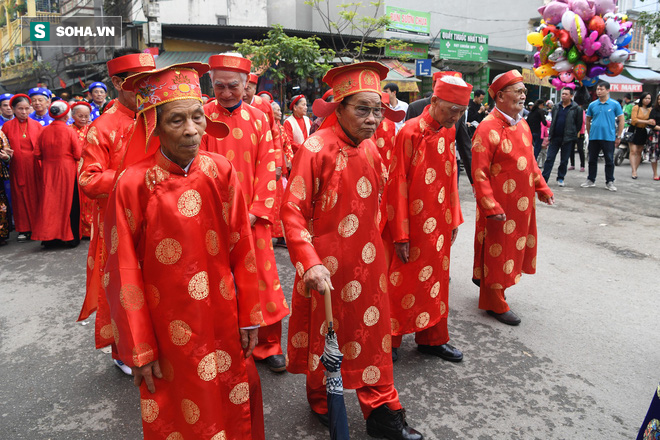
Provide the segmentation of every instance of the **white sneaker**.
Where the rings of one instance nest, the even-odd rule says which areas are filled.
[[[580,186],[584,188],[588,188],[595,187],[595,182],[592,181],[587,179],[585,182],[580,185]]]
[[[559,187],[565,187],[565,185],[564,180],[558,180],[557,183]]]
[[[606,183],[606,187],[609,191],[616,192],[617,190],[618,189],[614,186],[613,182],[608,182]]]
[[[126,365],[121,361],[116,359],[113,359],[113,363],[124,373],[130,376],[132,376],[132,372],[131,368]]]

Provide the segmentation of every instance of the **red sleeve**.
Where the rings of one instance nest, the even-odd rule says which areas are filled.
[[[98,129],[96,125],[92,124],[88,131],[85,145],[82,150],[82,156],[83,164],[79,173],[79,180],[80,188],[86,196],[93,199],[105,197],[111,192],[116,171],[112,169],[108,169],[108,165],[110,161],[109,149],[112,144],[103,131]]]
[[[407,178],[409,171],[412,155],[413,147],[419,140],[414,135],[413,124],[407,124],[400,131],[396,138],[390,165],[389,176],[386,192],[388,225],[392,238],[394,242],[408,242],[410,233],[409,226],[409,218],[408,183]]]
[[[489,134],[491,126],[485,119],[477,128],[472,141],[472,166],[473,186],[477,202],[482,212],[486,217],[499,214],[503,214],[504,210],[494,197],[494,193],[490,183],[491,173],[491,166],[495,152],[500,142],[494,144],[491,140]]]

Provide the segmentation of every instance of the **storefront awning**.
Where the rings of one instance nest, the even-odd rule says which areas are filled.
[[[419,93],[419,88],[417,83],[422,81],[413,76],[411,77],[405,77],[399,73],[395,70],[390,70],[386,78],[381,81],[381,88],[383,88],[386,84],[391,83],[395,83],[399,88],[399,92],[412,92]]]
[[[656,82],[660,82],[660,73],[654,71],[650,69],[637,68],[625,66],[625,72],[629,76],[643,83]]]
[[[215,52],[205,52],[183,51],[168,51],[162,53],[156,57],[156,68],[163,68],[175,64],[193,62],[198,62],[207,63],[211,55],[215,55]]]
[[[533,69],[533,64],[528,62],[508,59],[504,59],[488,58],[489,63],[503,65],[501,66],[509,69],[513,68],[524,69]]]
[[[610,83],[610,92],[635,93],[642,92],[643,87],[642,83],[621,75],[616,76],[612,77],[601,76],[600,78]]]

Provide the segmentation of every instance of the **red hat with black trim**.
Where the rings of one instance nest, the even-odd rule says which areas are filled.
[[[66,101],[62,100],[57,100],[50,105],[48,112],[49,115],[56,120],[59,120],[67,117],[70,110],[70,106]]]
[[[523,82],[523,76],[519,71],[514,69],[502,74],[496,76],[492,84],[489,86],[488,91],[491,98],[494,99],[498,92],[507,87],[511,85],[515,84],[519,82]]]
[[[14,103],[16,99],[22,97],[27,99],[30,104],[31,104],[31,100],[29,96],[25,94],[15,94],[10,100],[10,107],[14,107]]]
[[[303,98],[305,98],[305,96],[304,94],[300,94],[293,97],[292,100],[289,105],[289,109],[292,110],[293,110],[293,108],[296,104],[299,101]]]
[[[434,88],[433,95],[442,100],[461,106],[467,106],[469,103],[472,90],[472,85],[466,83],[462,78],[457,76],[446,75],[439,78],[436,82]]]
[[[70,105],[70,109],[72,110],[76,107],[81,106],[88,107],[91,112],[92,110],[91,104],[90,104],[86,101],[77,101]],[[107,104],[110,105],[112,104]]]
[[[334,90],[331,88],[330,88],[323,94],[321,99],[322,99],[325,101],[330,97],[334,95]]]
[[[249,59],[232,55],[221,54],[219,55],[212,55],[209,59],[210,68],[213,69],[225,70],[248,74],[249,76],[252,63]]]
[[[270,92],[266,91],[259,91],[261,92],[257,92],[257,95],[261,97],[261,95],[267,95],[270,99],[270,101],[274,101],[274,97],[273,96]]]
[[[107,66],[108,72],[110,77],[114,76],[118,74],[127,72],[136,73],[152,70],[156,68],[154,56],[148,53],[140,53],[138,54],[131,54],[118,57],[108,61]]]

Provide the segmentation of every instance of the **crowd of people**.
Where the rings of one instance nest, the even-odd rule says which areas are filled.
[[[436,72],[431,96],[408,104],[399,99],[396,83],[379,86],[389,71],[382,63],[364,62],[333,68],[322,78],[329,90],[313,103],[314,122],[309,118],[307,97],[295,95],[288,105],[291,115],[283,119],[281,106],[268,91],[258,91],[259,78],[251,71],[251,61],[235,53],[210,56],[209,63],[188,63],[157,69],[152,55],[122,48],[106,66],[117,98],[106,104],[107,88],[102,82],[90,85],[90,101],[58,101],[46,88],[31,89],[28,94],[0,95],[2,177],[11,189],[0,188],[0,240],[7,240],[12,214],[19,241],[38,240],[46,246],[77,246],[82,237],[90,237],[85,295],[79,321],[95,313],[95,347],[112,347],[112,361],[140,387],[144,438],[264,439],[263,406],[257,360],[275,372],[305,374],[308,405],[322,424],[329,426],[325,368],[321,361],[329,328],[336,332],[343,359],[341,374],[345,388],[355,389],[369,436],[392,439],[423,439],[423,435],[409,425],[396,388],[393,365],[404,335],[414,333],[418,351],[451,362],[461,362],[463,351],[450,344],[448,324],[451,249],[463,219],[458,190],[461,163],[472,185],[477,207],[472,280],[479,288],[479,308],[503,324],[517,326],[522,319],[511,310],[505,293],[525,275],[537,272],[536,198],[551,206],[555,198],[547,183],[559,153],[558,185],[563,187],[569,159],[588,133],[589,174],[584,186],[595,186],[598,151],[606,153],[606,187],[615,191],[611,154],[623,131],[623,109],[608,97],[608,83],[597,84],[598,99],[585,112],[574,102],[572,89],[564,88],[548,119],[543,100],[532,105],[524,121],[526,91],[521,74],[515,70],[496,76],[488,89],[490,111],[482,104],[487,93],[466,83],[459,72]],[[640,129],[654,126],[660,98],[652,109],[650,96],[642,95],[631,111],[637,146],[647,142]],[[274,246],[286,247],[296,272],[290,305],[285,298],[275,260]],[[209,72],[215,97],[202,95],[199,78]],[[286,356],[282,347],[282,319],[290,315]],[[546,162],[537,165],[544,141],[544,127],[548,138]],[[327,321],[324,305],[328,294],[334,319]]]

